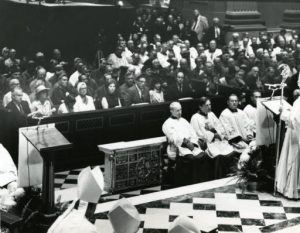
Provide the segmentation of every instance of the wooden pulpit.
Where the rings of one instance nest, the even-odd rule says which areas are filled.
[[[23,131],[23,134],[27,140],[31,143],[40,154],[43,160],[43,169],[42,192],[42,199],[43,203],[42,210],[45,213],[50,213],[54,212],[54,166],[55,156],[60,152],[67,149],[71,148],[72,144],[54,127],[48,127],[50,128],[44,127],[40,128],[37,126],[35,130]]]

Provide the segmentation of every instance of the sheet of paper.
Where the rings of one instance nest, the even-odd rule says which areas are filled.
[[[281,104],[280,99],[275,99],[273,100],[263,101],[262,104],[269,110],[273,113],[277,115],[279,115],[279,111],[280,107]],[[292,106],[286,101],[284,100],[282,101],[283,105],[283,109],[286,109],[287,110],[292,108]]]

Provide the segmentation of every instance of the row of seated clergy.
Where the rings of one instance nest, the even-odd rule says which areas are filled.
[[[175,185],[184,185],[212,180],[212,179],[217,178],[224,177],[233,163],[235,157],[238,153],[234,152],[233,149],[225,156],[218,156],[215,158],[210,157],[205,151],[205,138],[201,136],[199,137],[189,122],[181,116],[182,111],[180,103],[174,101],[170,106],[171,117],[166,120],[162,127],[162,129],[167,138],[169,143],[167,150],[169,158],[176,161],[175,176]],[[224,169],[221,172],[220,169]]]

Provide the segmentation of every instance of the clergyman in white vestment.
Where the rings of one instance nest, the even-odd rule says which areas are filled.
[[[300,198],[300,171],[299,167],[300,159],[300,98],[297,98],[294,103],[292,109],[289,111],[283,109],[281,116],[281,119],[285,121],[287,125],[287,129],[284,140],[279,161],[276,174],[277,191],[289,198]],[[300,86],[300,77],[298,80],[298,86]]]

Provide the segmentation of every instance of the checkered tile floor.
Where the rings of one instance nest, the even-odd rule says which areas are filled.
[[[240,189],[235,186],[228,186],[220,188],[204,191],[142,204],[136,206],[141,216],[142,222],[138,233],[162,233],[167,232],[171,222],[179,215],[184,215],[194,219],[199,226],[215,226],[219,233],[242,232],[250,233],[261,232],[273,232],[280,229],[281,230],[293,225],[299,226],[300,222],[300,202],[287,200],[281,197],[274,197],[270,194],[266,193],[246,193],[242,194]],[[104,229],[104,232],[111,233],[113,232],[107,217],[107,212],[95,214],[97,227]]]
[[[144,204],[136,205],[141,217],[142,222],[138,233],[162,233],[166,232],[171,222],[179,215],[185,215],[195,220],[199,225],[207,225],[217,227],[219,233],[242,232],[250,233],[261,232],[280,232],[290,226],[294,226],[295,230],[289,232],[300,232],[300,201],[296,201],[288,200],[282,197],[275,197],[269,193],[255,192],[256,193],[247,192],[243,194],[235,185],[231,185],[181,196],[177,196],[174,192],[174,197]],[[56,190],[61,190],[76,187],[78,175],[81,169],[63,172],[55,174],[55,186]],[[161,191],[166,188],[159,186],[132,191],[120,194],[104,196],[101,201],[102,203],[117,200],[123,197],[132,197]],[[107,212],[100,213],[95,214],[96,225],[107,233],[114,233],[107,218]],[[101,167],[102,172],[105,167]]]
[[[55,174],[55,191],[60,190],[69,189],[73,188],[77,186],[77,179],[79,174],[82,169],[78,169],[74,170],[61,172]],[[101,202],[106,202],[120,199],[121,198],[125,198],[142,195],[142,194],[146,194],[156,192],[158,192],[170,188],[167,186],[154,186],[156,187],[145,188],[136,190],[113,195],[107,195],[103,197],[102,198]],[[104,165],[100,166],[100,168],[104,174]]]

